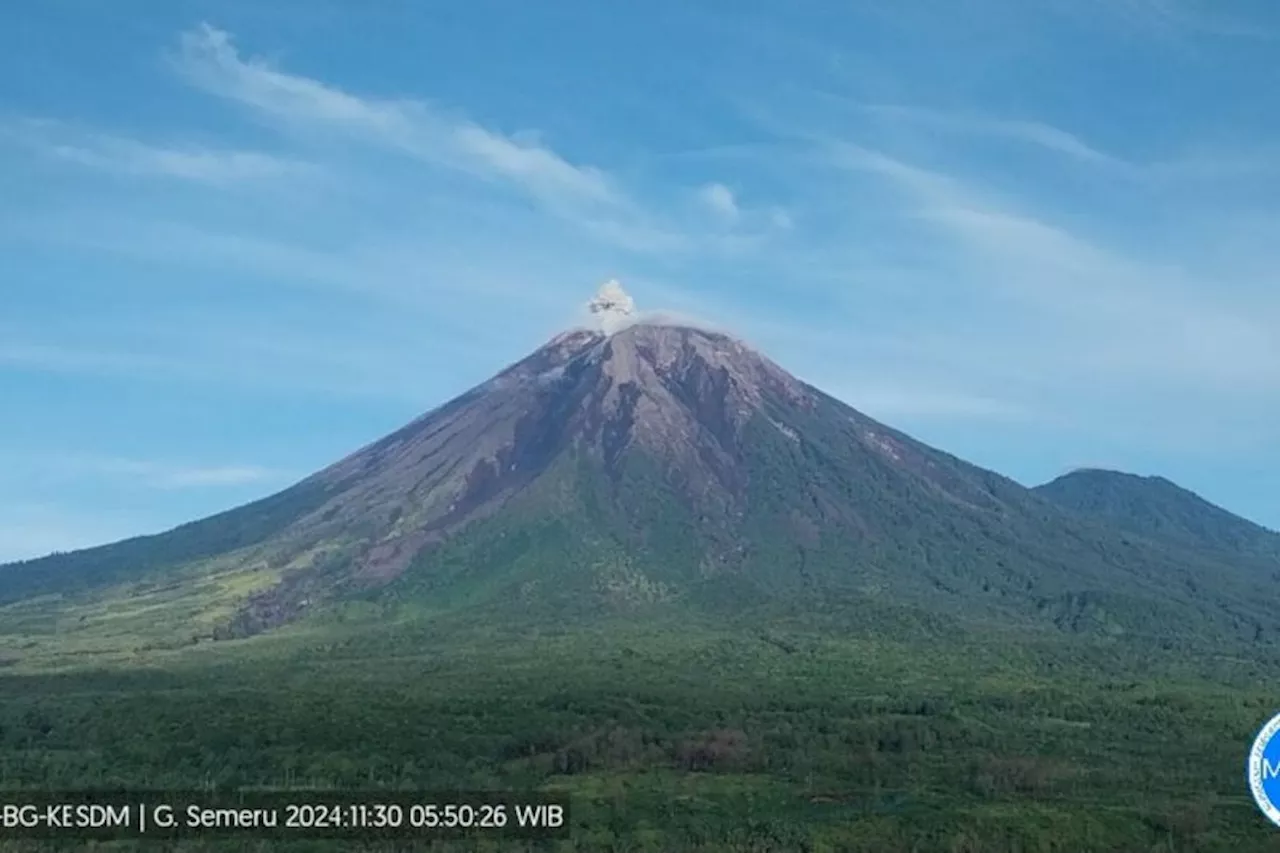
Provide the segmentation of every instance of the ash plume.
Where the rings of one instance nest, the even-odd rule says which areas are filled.
[[[611,335],[621,330],[635,321],[635,302],[621,286],[617,280],[609,280],[602,285],[595,296],[587,303],[587,309],[600,331],[607,335]]]
[[[586,327],[609,336],[636,325],[668,326],[694,328],[712,332],[727,333],[717,324],[711,323],[672,311],[638,311],[633,299],[615,278],[603,283],[592,299],[585,306],[588,316]]]

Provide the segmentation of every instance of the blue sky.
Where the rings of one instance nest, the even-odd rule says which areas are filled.
[[[1081,465],[1163,474],[1252,519],[1280,528],[1280,142],[1280,9],[1268,0],[1006,0],[866,2],[424,2],[48,0],[0,5],[0,544],[1,560],[159,530],[273,492],[472,386],[571,323],[601,280],[618,277],[643,308],[678,311],[731,328],[803,378],[917,437],[1031,485]]]

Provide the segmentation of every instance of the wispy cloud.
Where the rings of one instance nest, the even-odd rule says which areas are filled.
[[[423,161],[470,172],[481,177],[506,181],[551,204],[621,204],[625,200],[605,171],[589,165],[576,165],[536,141],[517,139],[444,112],[421,100],[393,100],[357,96],[310,78],[281,71],[259,58],[242,58],[229,33],[205,24],[183,35],[176,65],[190,81],[211,93],[239,103],[275,121],[328,129],[365,141],[395,149]]]
[[[775,229],[782,230],[788,230],[794,228],[794,220],[792,216],[786,209],[779,207],[775,207],[769,211],[769,222]]]
[[[699,188],[698,197],[704,206],[714,214],[726,221],[731,222],[735,221],[740,213],[733,191],[723,184],[717,183],[711,183]]]
[[[121,139],[101,138],[84,145],[58,145],[51,149],[51,153],[68,160],[86,165],[130,174],[159,175],[217,184],[245,181],[297,173],[303,171],[299,165],[257,152],[243,151],[222,151],[198,148],[159,148]]]
[[[996,196],[957,177],[918,167],[880,152],[838,142],[830,150],[836,165],[876,175],[898,189],[911,213],[963,252],[956,260],[966,262],[965,279],[1036,309],[1041,322],[1053,320],[1059,359],[1083,372],[1105,369],[1113,381],[1125,376],[1199,382],[1246,391],[1280,387],[1280,341],[1273,333],[1280,306],[1253,305],[1251,310],[1215,296],[1214,283],[1194,277],[1171,262],[1155,262],[1119,252],[1008,204]]]
[[[509,333],[541,321],[568,318],[576,301],[609,273],[574,234],[575,252],[564,251],[561,234],[543,244],[524,240],[518,252],[493,252],[488,249],[510,227],[500,214],[485,215],[482,229],[433,220],[419,209],[395,208],[404,214],[385,227],[335,235],[326,240],[273,230],[253,234],[228,222],[226,230],[184,220],[114,216],[97,206],[45,216],[28,216],[3,230],[25,244],[126,260],[161,276],[161,295],[173,292],[174,272],[215,270],[225,281],[214,285],[230,300],[260,286],[258,305],[303,297],[357,306],[363,315],[381,314],[380,339],[361,342],[383,352],[394,376],[403,373],[401,358],[388,350],[391,339],[402,345],[419,337],[410,331],[429,321],[437,347],[459,339],[490,344],[509,339]],[[8,333],[0,326],[0,364],[62,372],[117,373],[137,367],[149,375],[171,373],[169,361],[154,358],[145,345],[154,328],[142,328],[104,352],[88,340],[37,338],[17,327]],[[237,333],[247,318],[237,318],[222,324],[202,322],[193,329],[201,339],[212,333],[235,339],[232,356],[205,354],[206,367],[238,365],[249,352],[260,358],[280,350],[282,337],[293,340],[298,330],[280,322],[253,336]],[[331,376],[347,377],[360,358],[336,359],[332,344],[315,342]],[[324,318],[351,345],[336,314]],[[166,341],[168,351],[192,340]],[[498,309],[519,303],[521,311]]]
[[[880,104],[862,105],[866,111],[881,118],[912,124],[929,130],[1006,139],[1034,146],[1087,163],[1121,166],[1126,165],[1123,161],[1099,150],[1072,133],[1039,121],[1001,118],[972,114],[951,112],[914,106]]]
[[[1144,170],[1151,179],[1182,183],[1199,183],[1203,186],[1221,186],[1241,180],[1273,179],[1280,175],[1280,147],[1273,146],[1196,151],[1148,164]]]
[[[1175,150],[1148,161],[1129,159],[1104,151],[1074,133],[1041,121],[1007,118],[913,106],[886,104],[858,104],[859,108],[868,114],[901,127],[909,127],[935,134],[941,133],[987,140],[1005,140],[1047,151],[1084,165],[1104,169],[1108,176],[1145,183],[1170,182],[1218,181],[1280,172],[1280,156],[1274,148],[1217,149],[1184,152]]]
[[[1224,8],[1225,4],[1210,2],[1206,0],[1083,0],[1054,0],[1054,6],[1064,12],[1097,20],[1115,21],[1141,32],[1165,38],[1176,38],[1191,35],[1270,40],[1276,38],[1276,31],[1257,21],[1240,16],[1237,11]]]
[[[288,476],[282,472],[261,466],[241,464],[206,465],[108,456],[90,456],[71,454],[45,461],[41,466],[28,462],[28,467],[38,467],[47,474],[66,479],[100,479],[164,490],[178,490],[242,486],[262,483],[277,482]]]
[[[8,455],[0,461],[24,488],[21,496],[0,495],[0,564],[84,548],[168,529],[186,520],[181,505],[224,490],[282,481],[280,472],[245,465],[205,466],[75,454],[40,457],[27,453]],[[136,500],[112,500],[123,492],[139,489],[153,490],[156,506],[143,518],[126,509],[147,505]],[[84,487],[107,497],[86,501],[79,495]],[[41,499],[44,493],[59,496],[56,502]]]
[[[487,127],[423,99],[391,98],[355,94],[319,80],[278,69],[263,59],[241,55],[230,34],[207,23],[182,35],[173,63],[182,75],[200,89],[246,108],[269,123],[308,140],[321,133],[394,152],[429,167],[462,173],[495,186],[517,191],[602,244],[632,252],[654,254],[689,253],[733,254],[755,245],[757,241],[729,238],[703,223],[681,215],[669,197],[641,198],[604,167],[576,161],[547,145],[536,131],[505,132]],[[732,192],[724,187],[712,191],[721,216],[736,207]]]
[[[0,134],[41,155],[104,171],[126,175],[166,177],[215,185],[225,185],[291,176],[315,176],[319,170],[311,164],[298,160],[257,151],[190,145],[163,146],[98,132],[83,131],[62,123],[42,119],[13,121],[0,128]]]
[[[133,353],[39,343],[8,342],[0,344],[0,366],[58,374],[109,375],[132,374],[136,371],[164,370],[165,362],[146,356]]]
[[[847,140],[830,138],[814,138],[819,153],[829,166],[844,170],[865,172],[885,179],[895,187],[934,207],[981,206],[990,203],[987,199],[979,197],[979,191],[966,185],[960,178],[915,165],[885,153]]]
[[[149,486],[165,489],[176,489],[237,486],[272,481],[279,478],[279,472],[264,467],[247,465],[203,466],[185,466],[147,461],[122,459],[112,460],[101,468],[104,473],[136,478]]]
[[[1137,394],[1150,401],[1174,390],[1206,399],[1245,401],[1280,388],[1280,340],[1272,331],[1280,322],[1280,303],[1249,293],[1248,270],[1230,259],[1210,266],[1185,261],[1198,258],[1195,243],[1187,242],[1154,258],[1126,243],[1108,218],[1095,218],[1109,238],[1083,231],[1089,220],[1063,218],[1032,182],[999,181],[926,134],[912,140],[913,157],[868,146],[855,131],[832,133],[828,115],[781,117],[759,103],[744,111],[758,126],[810,153],[800,168],[812,174],[808,204],[823,200],[849,220],[820,241],[809,239],[799,263],[832,269],[831,286],[857,287],[845,246],[867,246],[872,239],[903,254],[901,282],[927,296],[921,308],[930,315],[899,330],[910,354],[934,376],[1015,382],[1012,400],[1034,399],[1037,411],[1067,397],[1100,401],[1114,395]],[[1057,134],[1018,123],[989,122],[964,132],[1011,135],[1123,175],[1129,166],[1064,131]],[[901,358],[900,348],[862,342],[855,336],[831,353],[860,351],[860,357]],[[983,315],[981,337],[962,327],[939,325],[941,305],[953,306],[959,317]],[[880,315],[881,328],[898,328],[902,318]],[[919,163],[932,152],[929,167]],[[840,196],[859,201],[838,204]]]
[[[152,383],[188,388],[206,386],[245,392],[287,393],[301,398],[375,399],[424,406],[434,403],[418,370],[406,361],[404,346],[368,347],[360,343],[307,340],[299,344],[217,329],[203,331],[208,340],[186,340],[182,344],[154,335],[127,345],[119,342],[90,345],[67,343],[16,343],[0,346],[0,372],[83,377],[131,384]],[[450,342],[436,341],[436,353],[449,352],[459,356],[475,354]]]
[[[832,384],[826,386],[829,392],[868,414],[880,419],[894,419],[964,421],[1024,421],[1037,419],[1038,415],[1024,403],[960,391],[921,386],[899,381],[892,384],[876,383],[847,383],[834,378]]]
[[[138,519],[111,518],[100,512],[78,512],[41,504],[0,504],[0,564],[43,556],[58,551],[63,552],[119,540],[140,533]]]

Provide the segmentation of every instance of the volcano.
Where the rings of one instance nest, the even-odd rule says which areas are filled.
[[[589,620],[620,613],[677,612],[698,619],[788,614],[855,621],[890,612],[966,624],[1165,638],[1167,642],[1270,642],[1280,627],[1268,582],[1280,565],[1265,553],[1182,547],[1175,541],[1141,535],[925,445],[810,386],[732,335],[684,324],[645,319],[615,282],[589,304],[597,327],[569,330],[475,388],[273,497],[162,534],[0,568],[0,604],[53,595],[65,602],[170,590],[193,611],[185,628],[215,638],[257,634],[362,603],[380,615],[412,605],[425,613],[484,614],[514,625],[533,619]],[[181,590],[235,578],[212,603]]]

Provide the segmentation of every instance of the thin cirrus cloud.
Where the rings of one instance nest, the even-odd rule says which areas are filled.
[[[1101,245],[1056,224],[1042,211],[1024,209],[1021,199],[1005,199],[970,177],[917,165],[894,152],[884,152],[843,141],[822,147],[834,172],[856,172],[883,180],[898,194],[923,251],[957,250],[957,265],[946,272],[960,285],[1010,295],[1036,317],[1064,314],[1067,321],[1035,343],[1047,376],[1080,370],[1091,359],[1108,362],[1117,382],[1125,374],[1210,382],[1226,379],[1246,385],[1270,382],[1271,347],[1258,318],[1244,317],[1204,293],[1202,282]],[[327,131],[526,192],[609,246],[660,254],[684,252],[700,238],[677,226],[673,211],[642,205],[605,169],[578,164],[528,136],[509,136],[479,126],[421,100],[359,96],[330,83],[286,72],[265,61],[242,54],[226,31],[205,24],[182,35],[171,59],[183,76],[197,87],[285,128],[308,131],[293,138],[303,144],[312,131]],[[252,267],[281,282],[297,282],[433,305],[458,270],[441,269],[420,292],[403,286],[406,270],[431,270],[438,249],[426,246],[404,253],[394,245],[308,248],[269,235],[215,234],[196,226],[177,232],[175,225],[163,240],[147,234],[133,240],[150,257],[160,252]],[[1044,122],[883,104],[866,108],[871,114],[924,131],[945,130],[982,139],[1003,138],[1039,147],[1087,165],[1112,168],[1126,163],[1072,133]],[[708,182],[695,191],[717,239],[725,235],[724,223],[768,223],[777,230],[793,228],[789,212],[745,209],[728,185]],[[837,272],[836,248],[860,242],[828,221],[823,239],[797,233],[792,256],[778,254],[763,261],[791,278],[800,267],[792,259]],[[196,176],[216,169],[200,158],[162,157],[163,150],[116,144],[75,145],[115,164],[145,163],[159,171]],[[1003,362],[1021,341],[1003,328],[958,350]],[[75,353],[27,350],[9,356],[71,368]],[[810,186],[811,202],[827,203],[837,185]],[[958,415],[967,409],[940,400],[939,412]],[[1143,315],[1158,319],[1154,330],[1132,320]],[[252,174],[254,159],[240,159],[243,174]],[[352,161],[349,178],[359,181],[361,165]],[[820,321],[805,319],[806,341]],[[131,241],[112,235],[117,250]],[[235,157],[220,162],[234,174]],[[740,238],[732,246],[754,247]]]
[[[503,134],[418,99],[391,99],[357,95],[321,81],[281,70],[262,59],[242,56],[229,33],[206,23],[181,35],[179,50],[170,58],[180,74],[199,89],[239,105],[280,128],[328,133],[399,153],[425,165],[464,173],[478,180],[510,188],[536,200],[548,212],[571,224],[604,245],[639,253],[734,253],[752,245],[760,235],[789,228],[790,219],[781,208],[755,223],[746,240],[726,237],[710,225],[739,222],[742,213],[731,190],[719,184],[708,184],[698,191],[713,221],[686,221],[670,205],[638,198],[613,175],[599,166],[575,162],[540,142],[536,133]]]
[[[0,344],[0,367],[29,370],[55,374],[106,376],[123,374],[134,375],[139,371],[147,371],[155,368],[161,363],[154,359],[132,353],[110,352],[70,346],[9,341]]]
[[[108,138],[91,139],[80,145],[60,144],[50,149],[50,154],[88,166],[134,175],[156,175],[216,184],[235,183],[283,176],[304,171],[301,165],[257,152],[217,150],[202,148],[165,148],[146,145],[131,140]]]
[[[1230,295],[1218,296],[1222,283],[1235,284],[1232,269],[1218,270],[1215,283],[1185,271],[1174,261],[1156,262],[1106,246],[1044,218],[1015,199],[1007,199],[967,179],[915,165],[884,153],[841,140],[826,140],[821,154],[834,168],[874,177],[890,186],[919,227],[954,250],[955,273],[972,286],[1023,308],[1025,322],[1039,321],[1048,336],[1024,352],[1024,359],[1037,351],[1054,362],[1043,367],[1052,376],[1089,376],[1104,368],[1111,382],[1159,380],[1219,393],[1248,393],[1280,387],[1280,343],[1271,331],[1280,316],[1280,306],[1261,302],[1245,303]]]
[[[1074,161],[1082,166],[1101,169],[1110,177],[1147,184],[1199,182],[1203,183],[1277,173],[1277,159],[1275,146],[1203,151],[1173,151],[1162,159],[1149,162],[1135,162],[1101,149],[1079,135],[1042,121],[1017,118],[1002,118],[975,112],[963,112],[900,104],[872,104],[852,102],[855,108],[886,124],[971,139],[1006,141],[1033,148]]]
[[[16,504],[0,503],[0,563],[30,558],[58,551],[66,551],[122,539],[137,533],[139,521],[131,518],[109,517],[101,512],[85,512],[41,504]]]
[[[969,135],[1001,138],[1026,144],[1088,163],[1121,167],[1127,165],[1121,160],[1094,147],[1076,135],[1044,122],[1018,119],[997,118],[978,114],[956,113],[913,106],[886,104],[867,104],[859,106],[867,112],[883,119],[912,124],[925,129]]]
[[[9,120],[0,129],[0,136],[38,155],[92,169],[126,176],[161,177],[221,186],[295,176],[314,177],[318,170],[314,165],[304,161],[259,151],[188,144],[161,145],[96,131],[87,131],[65,123],[44,119]]]
[[[946,418],[983,421],[1025,421],[1040,420],[1041,416],[1022,403],[974,393],[901,383],[891,385],[858,383],[826,386],[843,399],[856,400],[859,407],[874,417],[883,418]]]
[[[717,183],[710,183],[702,187],[698,192],[698,199],[714,214],[729,222],[736,220],[740,214],[739,208],[733,191],[723,184]]]
[[[261,466],[241,464],[217,465],[196,465],[162,461],[109,456],[65,456],[52,461],[45,467],[48,474],[61,479],[93,479],[110,480],[154,489],[175,490],[247,486],[281,481],[285,475],[279,471]]]
[[[698,204],[720,228],[739,234],[743,245],[750,243],[753,239],[760,242],[789,230],[795,225],[790,211],[780,206],[753,207],[742,204],[737,193],[727,185],[717,182],[711,182],[703,185],[696,190],[694,196]]]
[[[1054,0],[1055,6],[1066,13],[1091,19],[1106,18],[1142,33],[1160,36],[1182,38],[1198,34],[1230,38],[1273,40],[1277,35],[1274,29],[1238,14],[1225,4],[1199,0],[1082,0]]]
[[[550,203],[620,205],[626,199],[603,170],[587,165],[574,165],[546,147],[517,140],[442,113],[422,101],[362,98],[312,79],[278,70],[259,58],[242,58],[230,34],[206,23],[182,35],[175,65],[188,80],[210,93],[238,103],[276,121],[325,128],[400,151],[415,158],[488,178],[505,180]]]

